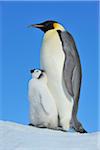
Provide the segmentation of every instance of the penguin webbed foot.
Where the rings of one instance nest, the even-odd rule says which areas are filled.
[[[37,125],[37,126],[31,123],[30,123],[27,125],[34,127],[42,128],[46,128],[46,127],[41,125]]]
[[[88,133],[84,128],[80,130],[77,132],[84,133]]]
[[[74,128],[76,131],[76,132],[83,133],[88,133],[81,125],[80,127],[76,129]]]
[[[83,133],[88,133],[83,127],[81,123],[77,120],[73,120],[75,121],[71,123],[71,128],[73,128],[76,132]]]
[[[27,125],[32,126],[36,126],[30,123]]]

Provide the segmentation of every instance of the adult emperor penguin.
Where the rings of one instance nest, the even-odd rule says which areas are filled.
[[[41,66],[43,70],[45,70],[48,77],[48,86],[52,93],[56,101],[56,103],[59,115],[60,123],[60,127],[61,125],[64,130],[69,130],[70,127],[74,128],[77,132],[85,133],[86,132],[81,123],[78,121],[77,116],[79,98],[80,94],[81,80],[82,75],[81,70],[81,66],[78,52],[73,38],[71,34],[67,31],[65,31],[65,28],[60,24],[58,22],[49,20],[39,24],[34,24],[30,26],[35,27],[40,29],[45,33],[44,35],[41,52]]]
[[[56,104],[54,99],[48,88],[47,83],[47,77],[44,71],[42,70],[36,69],[32,69],[34,70],[31,70],[32,75],[32,79],[29,81],[28,88],[28,92],[30,104],[30,121],[31,125],[33,125],[39,127],[44,127],[56,129],[58,128],[58,116]]]

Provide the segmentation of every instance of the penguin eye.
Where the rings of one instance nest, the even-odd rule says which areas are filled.
[[[51,22],[47,22],[46,24],[46,28],[49,30],[54,28],[53,25],[53,23]]]

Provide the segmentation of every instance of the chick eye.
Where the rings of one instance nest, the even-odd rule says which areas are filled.
[[[34,71],[37,73],[40,71],[36,70]]]

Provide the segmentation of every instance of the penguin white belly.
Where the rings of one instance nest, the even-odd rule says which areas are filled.
[[[60,119],[60,125],[62,125],[63,129],[69,129],[69,125],[72,113],[72,110],[73,102],[68,99],[65,94],[63,89],[62,82],[62,74],[63,68],[65,57],[62,47],[62,43],[61,42],[58,34],[57,31],[53,30],[51,30],[47,32],[44,37],[43,44],[41,52],[41,66],[46,72],[48,79],[48,86],[51,91],[52,95],[53,95],[56,102],[57,107]]]

